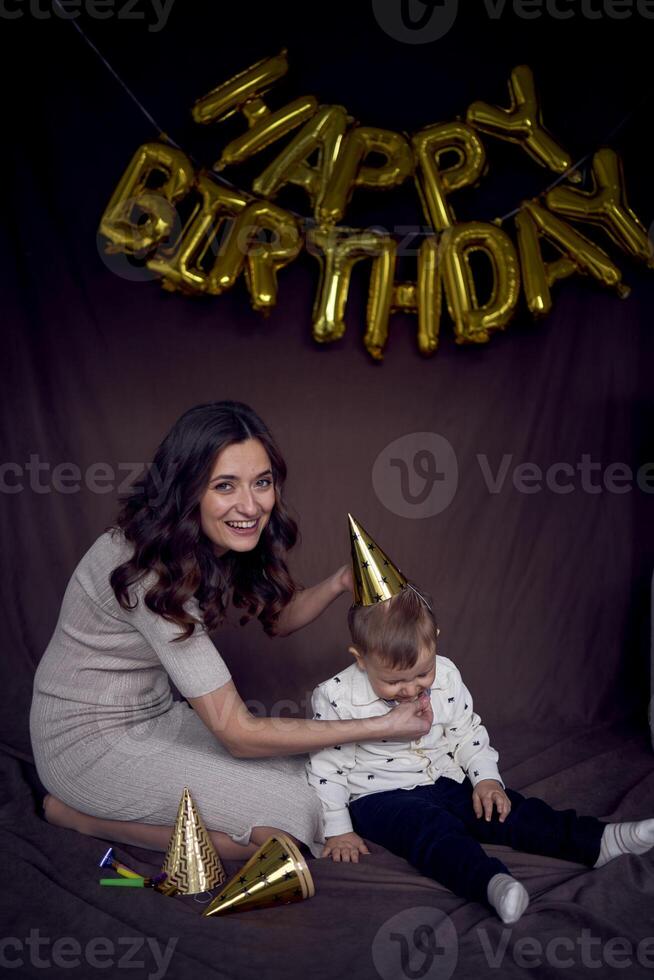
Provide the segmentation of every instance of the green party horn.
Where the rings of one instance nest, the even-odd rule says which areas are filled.
[[[100,869],[110,867],[118,873],[122,877],[138,879],[144,881],[144,887],[152,887],[158,890],[163,890],[158,887],[167,879],[167,873],[161,872],[153,876],[144,876],[137,873],[123,864],[115,860],[113,847],[110,847],[103,856],[99,864]],[[111,879],[112,883],[115,880]],[[140,885],[135,886],[140,888]]]
[[[124,887],[137,887],[141,888],[145,887],[145,883],[144,878],[138,878],[134,877],[126,878],[121,877],[119,878],[106,878],[100,879],[100,884],[102,885]]]

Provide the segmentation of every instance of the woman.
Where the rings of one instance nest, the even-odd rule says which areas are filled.
[[[347,721],[254,717],[246,707],[208,633],[224,622],[229,602],[245,611],[241,624],[256,616],[268,635],[287,635],[314,620],[336,597],[352,587],[347,565],[311,589],[296,588],[286,566],[286,554],[296,541],[297,529],[282,499],[287,467],[268,429],[252,409],[240,402],[224,401],[193,407],[177,421],[158,449],[151,467],[125,500],[116,524],[106,530],[81,559],[66,589],[58,622],[35,676],[30,728],[37,773],[49,793],[44,802],[46,820],[95,836],[165,851],[184,786],[188,786],[220,854],[225,858],[248,857],[273,831],[284,830],[319,857],[323,839],[319,802],[307,783],[302,754],[332,745],[374,738],[414,738],[427,732],[430,723],[417,704],[398,707],[383,718]],[[168,676],[188,701],[173,701]]]

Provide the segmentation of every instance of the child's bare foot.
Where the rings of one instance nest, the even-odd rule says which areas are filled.
[[[594,867],[599,868],[614,858],[626,853],[639,854],[644,854],[654,846],[654,818],[635,822],[608,823],[605,828],[602,836],[600,853]]]
[[[529,904],[529,895],[521,883],[508,874],[498,873],[490,879],[487,889],[488,899],[504,923],[512,924],[518,921]]]

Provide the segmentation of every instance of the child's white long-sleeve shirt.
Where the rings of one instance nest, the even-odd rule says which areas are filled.
[[[442,774],[461,783],[468,776],[473,786],[483,779],[496,779],[505,787],[497,767],[500,755],[490,746],[488,734],[473,706],[472,698],[455,663],[438,654],[435,680],[430,693],[435,722],[429,733],[412,741],[381,741],[338,745],[312,753],[307,763],[307,777],[321,799],[325,823],[325,837],[351,832],[353,828],[348,811],[348,801],[366,794],[402,788],[407,789],[435,782]],[[381,716],[393,707],[375,693],[365,672],[355,663],[315,688],[312,697],[314,718],[325,720],[347,720]]]

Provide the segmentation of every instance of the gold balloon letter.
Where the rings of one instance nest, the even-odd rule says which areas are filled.
[[[646,229],[634,212],[628,207],[622,164],[619,156],[612,148],[603,148],[595,153],[592,162],[593,189],[589,192],[578,189],[559,186],[548,192],[545,199],[548,208],[568,218],[599,224],[605,229],[613,241],[625,252],[647,263],[650,268],[654,267],[652,248]]]
[[[530,311],[535,314],[547,314],[551,308],[550,286],[556,281],[576,273],[589,275],[605,285],[616,287],[620,295],[624,295],[624,288],[621,283],[621,271],[601,249],[570,226],[533,201],[523,203],[516,218],[519,246],[521,256],[525,294]],[[546,263],[542,256],[539,241],[540,236],[550,241],[562,255],[559,259]]]
[[[279,55],[260,61],[222,84],[195,102],[192,112],[194,120],[202,125],[223,120],[241,111],[248,122],[249,130],[228,144],[213,169],[218,172],[226,166],[242,162],[307,120],[315,113],[318,103],[314,96],[301,97],[272,113],[260,97],[288,71],[287,50],[283,49]]]
[[[160,250],[147,264],[150,269],[162,275],[165,288],[219,295],[232,287],[243,270],[254,308],[265,313],[275,305],[277,297],[277,271],[296,257],[301,248],[299,228],[293,216],[270,203],[252,201],[240,193],[219,184],[203,173],[196,183],[202,199],[192,214],[174,250]],[[261,233],[271,233],[272,241],[257,241]],[[207,262],[212,252],[214,256],[213,262]],[[226,223],[230,223],[223,235]]]
[[[484,172],[486,156],[482,141],[471,127],[459,122],[452,122],[431,126],[413,136],[412,141],[417,167],[416,182],[425,215],[435,231],[441,231],[453,224],[455,217],[447,198],[455,190],[475,184]],[[454,153],[459,158],[455,164],[446,168],[441,168],[441,158],[449,153]]]
[[[321,106],[315,116],[309,120],[282,152],[253,183],[253,190],[264,197],[273,198],[285,183],[294,183],[304,188],[309,195],[313,209],[321,201],[330,178],[350,117],[342,106]],[[308,165],[307,160],[317,149],[319,153],[319,165],[315,167]]]
[[[390,313],[396,255],[396,243],[391,237],[369,232],[341,232],[337,229],[316,227],[310,231],[307,240],[307,249],[317,257],[321,268],[321,279],[313,311],[313,338],[320,343],[336,341],[345,334],[344,316],[353,264],[363,259],[372,259],[372,268],[367,309],[367,326],[364,341],[367,350],[377,360],[382,359],[382,350],[388,334],[388,321]]]
[[[194,171],[190,160],[182,151],[162,143],[145,143],[137,150],[121,179],[102,217],[99,230],[110,242],[106,250],[110,252],[146,253],[170,236],[176,220],[175,202],[184,196],[193,184]],[[159,179],[155,187],[148,187],[155,177]]]
[[[442,278],[440,273],[439,254],[440,250],[438,239],[434,236],[428,236],[422,242],[418,256],[418,277],[417,284],[413,282],[399,282],[394,284],[391,303],[391,312],[402,311],[418,314],[418,346],[420,353],[429,356],[437,350],[439,336],[442,300]],[[386,336],[382,340],[385,345]]]
[[[219,234],[227,221],[232,220],[248,206],[248,198],[242,194],[217,183],[205,174],[199,174],[196,184],[201,199],[194,209],[174,249],[161,249],[147,262],[148,268],[164,277],[164,288],[189,292],[209,292],[210,276],[206,269],[208,252],[218,250]],[[213,288],[211,292],[220,292]]]
[[[292,261],[301,249],[300,231],[297,223],[291,214],[276,206],[264,201],[256,201],[249,204],[236,219],[229,233],[224,253],[209,274],[208,293],[220,293],[231,287],[244,267],[246,280],[253,308],[264,313],[275,305],[277,298],[277,271]],[[261,232],[272,233],[272,241],[257,241]]]
[[[491,332],[505,327],[514,313],[519,294],[520,278],[517,254],[509,236],[498,227],[480,222],[470,222],[455,225],[442,233],[440,243],[442,251],[442,272],[449,312],[455,326],[455,338],[457,343],[483,343],[488,341]],[[473,251],[481,251],[487,256],[491,264],[493,281],[490,298],[483,305],[479,302],[469,258]]]
[[[532,72],[528,66],[522,65],[513,69],[509,83],[511,104],[508,110],[479,101],[472,104],[467,111],[467,122],[483,132],[520,145],[539,163],[556,172],[563,173],[571,166],[571,158],[544,128]]]
[[[400,184],[413,172],[413,163],[410,145],[405,137],[392,131],[368,127],[357,126],[347,134],[335,162],[333,173],[322,202],[317,206],[317,219],[320,224],[334,224],[342,219],[355,186],[377,189],[386,189]],[[380,167],[363,166],[363,160],[373,152],[381,154],[387,159]]]

